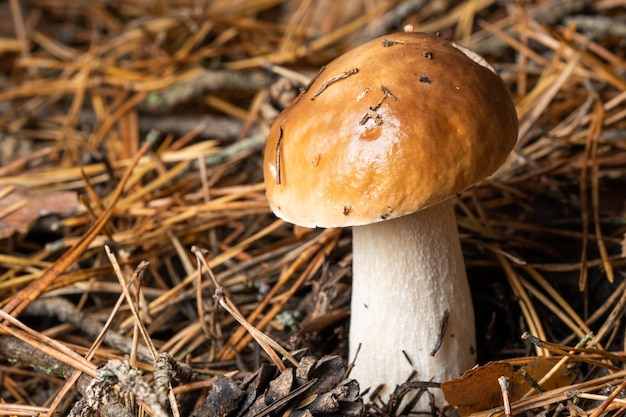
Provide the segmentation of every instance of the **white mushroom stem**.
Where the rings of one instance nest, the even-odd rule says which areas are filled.
[[[365,226],[353,227],[353,281],[350,338],[350,354],[352,359],[360,346],[355,366],[350,376],[358,381],[362,389],[385,383],[383,398],[394,390],[395,386],[407,380],[413,369],[417,372],[416,380],[441,382],[459,376],[475,364],[475,337],[473,307],[464,265],[452,202],[451,199],[410,215]],[[447,327],[442,335],[443,324],[447,319]],[[441,395],[437,403],[441,404]]]

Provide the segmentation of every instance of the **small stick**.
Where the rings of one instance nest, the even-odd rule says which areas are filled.
[[[539,382],[538,382],[523,368],[519,370],[525,381],[532,387],[530,391],[522,398],[526,398],[530,393],[534,393],[534,391],[541,392],[541,393],[546,391]],[[568,359],[568,357],[564,357],[560,360],[562,361],[564,359]],[[551,369],[558,369],[556,366]],[[544,376],[543,380],[544,379],[548,380]]]
[[[449,310],[445,309],[443,317],[440,326],[440,330],[436,343],[435,347],[430,353],[431,356],[435,356],[435,355],[441,347],[447,329],[449,317]]]
[[[527,340],[534,345],[545,349],[556,354],[563,356],[569,356],[573,357],[577,354],[595,354],[606,360],[623,362],[625,359],[624,355],[614,353],[595,348],[588,348],[578,347],[579,343],[574,347],[561,345],[545,341],[527,332],[524,332],[521,337],[522,340]],[[607,363],[602,366],[607,368]],[[581,340],[585,341],[585,337]]]
[[[372,107],[370,107],[368,111],[362,118],[359,122],[360,125],[364,125],[369,119],[374,119],[375,123],[379,125],[382,124],[382,119],[380,115],[376,111],[382,104],[383,102],[388,96],[392,98],[396,101],[398,100],[385,86],[381,85],[381,89],[383,93],[383,97]]]
[[[398,40],[393,40],[383,39],[382,42],[382,46],[385,47],[389,47],[398,44],[406,45],[409,42]]]
[[[383,96],[375,106],[370,108],[373,111],[375,111],[381,106],[383,102],[388,96],[392,98],[396,101],[397,101],[397,99],[385,86],[381,85],[381,89],[383,93]]]
[[[282,125],[279,128],[279,135],[276,146],[276,159],[275,163],[276,167],[276,183],[277,185],[281,185],[281,166],[280,162],[281,150],[281,145],[283,133]]]
[[[346,371],[344,375],[344,379],[349,377],[351,370],[353,369],[357,359],[362,346],[361,343],[359,343],[352,359],[348,364]]]
[[[384,94],[384,98],[388,96],[389,96],[395,100],[396,102],[397,100],[397,99],[385,86],[381,85],[381,90],[382,90]]]
[[[318,91],[312,96],[310,100],[312,101],[324,91],[327,87],[336,82],[346,78],[357,73],[358,73],[358,68],[354,67],[356,68],[352,68],[349,70],[344,72],[337,76],[331,78],[323,84],[322,85]]]
[[[509,391],[509,382],[510,382],[508,377],[502,376],[498,378],[498,382],[500,386],[502,394],[503,400],[504,412],[506,417],[511,417],[512,413],[511,411]]]
[[[413,362],[409,355],[408,354],[405,350],[402,350],[402,353],[407,361],[412,368],[413,366]]]

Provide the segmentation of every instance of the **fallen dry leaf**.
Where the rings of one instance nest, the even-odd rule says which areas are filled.
[[[512,379],[514,374],[513,368],[509,363],[499,362],[492,362],[483,366],[479,366],[464,373],[461,377],[442,383],[441,388],[444,394],[445,399],[452,405],[457,407],[461,416],[466,416],[472,413],[496,407],[502,404],[502,396],[498,382],[498,378],[502,376]]]
[[[7,185],[0,188],[0,239],[6,238],[15,233],[24,233],[28,232],[36,220],[44,216],[54,214],[70,214],[75,212],[79,204],[77,196],[75,192],[65,191],[55,191],[41,192],[30,194],[26,187],[18,185]]]
[[[447,401],[452,405],[457,407],[462,417],[470,414],[502,406],[503,400],[498,378],[503,377],[509,378],[509,397],[511,402],[518,400],[532,388],[524,374],[525,373],[533,380],[537,382],[553,368],[555,362],[552,358],[538,357],[516,371],[511,364],[504,362],[491,362],[483,366],[479,366],[464,373],[462,377],[442,383],[441,388]],[[573,381],[574,377],[565,367],[561,367],[558,372],[547,381],[542,387],[547,390],[568,385]]]
[[[516,372],[516,385],[519,391],[513,393],[512,400],[517,400],[529,390],[530,386],[522,374],[524,370],[532,380],[539,382],[553,367],[556,363],[554,358],[542,357],[537,357],[526,365]],[[566,366],[562,366],[549,380],[542,384],[542,388],[547,391],[557,388],[569,385],[574,381],[575,375],[569,372]]]

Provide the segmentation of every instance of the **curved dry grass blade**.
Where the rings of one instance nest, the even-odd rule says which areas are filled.
[[[202,251],[197,248],[192,249],[199,263],[198,272],[200,274],[203,266],[210,278],[215,288],[215,293],[214,297],[219,304],[239,323],[243,326],[264,350],[281,372],[286,368],[282,361],[278,356],[276,352],[280,353],[285,358],[295,366],[297,367],[298,363],[289,352],[278,343],[248,322],[233,303],[229,299],[225,294],[223,289],[217,280],[204,256],[202,255]]]

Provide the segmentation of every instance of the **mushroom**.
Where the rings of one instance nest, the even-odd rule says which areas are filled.
[[[267,197],[275,214],[288,222],[307,227],[353,227],[353,279],[349,350],[352,358],[359,351],[351,376],[364,388],[385,384],[388,393],[415,371],[417,380],[441,382],[456,377],[474,365],[476,352],[473,308],[455,219],[453,197],[494,172],[504,161],[517,140],[518,123],[515,108],[506,85],[483,58],[435,35],[419,33],[397,33],[366,42],[329,63],[272,125],[265,150],[264,171]]]

